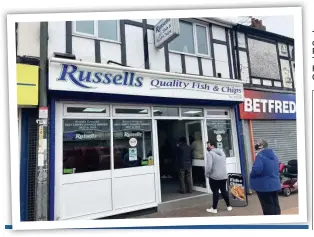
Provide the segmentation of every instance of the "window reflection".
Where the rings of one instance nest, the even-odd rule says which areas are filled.
[[[211,140],[216,141],[216,142],[215,146],[220,149],[223,149],[226,155],[226,157],[234,157],[234,154],[232,140],[232,136],[231,121],[229,120],[207,120],[207,125],[208,139]]]
[[[63,130],[63,174],[69,174],[89,172],[104,170],[110,170],[110,120],[82,119],[64,119]]]
[[[153,165],[152,142],[152,136],[151,120],[114,120],[113,124],[114,126],[114,131],[113,135],[114,139],[113,143],[114,149],[114,169],[128,168],[142,166]]]

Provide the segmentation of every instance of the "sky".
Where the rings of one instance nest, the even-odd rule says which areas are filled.
[[[252,16],[255,18],[260,19],[263,21],[263,25],[265,25],[267,31],[282,35],[289,37],[294,38],[294,21],[293,16],[285,15],[287,16]],[[249,25],[250,21],[249,17],[222,17],[222,19],[231,21],[235,23],[241,23],[239,24]]]

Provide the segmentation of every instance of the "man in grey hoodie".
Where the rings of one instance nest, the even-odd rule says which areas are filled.
[[[227,189],[227,173],[226,156],[223,150],[218,149],[215,147],[216,141],[207,141],[207,150],[205,166],[205,175],[209,180],[210,187],[213,193],[213,203],[211,208],[205,211],[212,213],[217,213],[217,207],[219,199],[219,189],[226,203],[228,212],[232,210],[232,207],[230,205],[229,197]]]

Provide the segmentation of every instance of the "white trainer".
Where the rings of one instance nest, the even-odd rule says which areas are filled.
[[[217,214],[217,209],[209,208],[211,209],[206,209],[206,211],[210,213]]]
[[[227,208],[228,211],[232,211],[232,207],[230,206],[228,207]]]

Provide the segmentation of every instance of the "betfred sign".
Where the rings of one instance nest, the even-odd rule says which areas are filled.
[[[294,94],[273,93],[249,90],[244,90],[244,97],[245,97],[244,101],[240,106],[240,118],[250,120],[296,120],[296,99]]]

